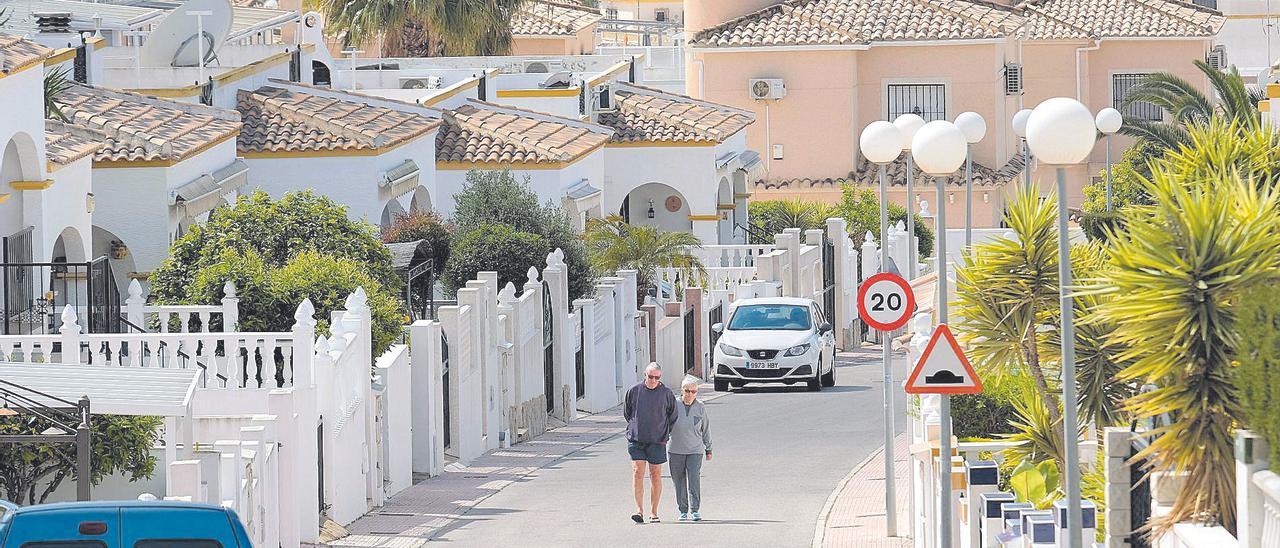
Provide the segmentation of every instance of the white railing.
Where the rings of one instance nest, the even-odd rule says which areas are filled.
[[[142,288],[137,280],[132,280],[128,289],[128,297],[122,311],[128,323],[129,330],[140,331],[155,331],[166,333],[173,331],[186,333],[193,331],[207,333],[220,326],[223,332],[234,332],[238,325],[239,310],[238,306],[239,300],[235,285],[229,281],[223,285],[223,297],[220,305],[181,305],[147,304]]]
[[[1262,546],[1280,546],[1280,475],[1270,471],[1260,471],[1253,474],[1252,480],[1254,484],[1263,494],[1262,506],[1263,510],[1261,529],[1262,533]]]
[[[753,267],[756,259],[777,249],[773,244],[758,244],[756,245],[707,245],[690,249],[691,254],[698,258],[705,267]]]
[[[682,46],[599,46],[596,50],[597,55],[633,55],[637,57],[638,68],[643,75],[642,82],[683,81],[685,77],[684,50]]]

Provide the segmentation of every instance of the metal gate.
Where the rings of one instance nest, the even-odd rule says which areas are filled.
[[[1136,462],[1131,461],[1148,443],[1147,439],[1136,438],[1131,442],[1130,453],[1130,532],[1128,539],[1129,545],[1134,548],[1152,548],[1145,533],[1138,532],[1146,526],[1151,516],[1152,508],[1152,494],[1150,480],[1147,473],[1148,460],[1144,459]]]
[[[324,432],[323,417],[321,414],[317,425],[316,436],[318,465],[317,470],[319,509],[320,514],[324,515],[327,510],[324,495],[325,491],[324,487],[325,483],[324,478]]]
[[[694,309],[690,308],[684,315],[684,371],[687,375],[693,370],[696,356],[695,347],[696,340],[695,333],[695,318]]]
[[[442,369],[441,384],[442,382],[443,418],[443,443],[445,448],[451,447],[451,430],[450,373],[449,343],[446,335],[441,332],[441,349]]]
[[[585,397],[585,352],[586,348],[585,333],[585,322],[581,322],[579,326],[578,340],[578,344],[575,356],[576,386],[576,398],[579,399]]]
[[[120,308],[120,294],[107,257],[100,257],[88,264],[89,276],[88,282],[89,288],[88,303],[89,311],[89,331],[97,333],[118,333],[123,332],[122,318],[119,313]]]
[[[723,303],[719,303],[709,311],[709,325],[713,326],[718,323],[723,323]],[[722,333],[712,330],[710,334],[710,339],[711,347],[714,348],[718,341]]]
[[[822,301],[824,315],[833,325],[837,324],[836,311],[837,296],[836,291],[836,271],[835,264],[836,258],[835,245],[831,238],[824,235],[822,260],[823,278]]]
[[[550,288],[548,283],[544,281],[542,285],[543,332],[544,366],[544,388],[547,412],[551,412],[554,408],[555,395],[554,376],[554,316]]]
[[[0,318],[4,325],[3,334],[21,334],[26,332],[22,325],[34,303],[35,291],[32,238],[33,227],[28,227],[16,233],[0,240],[0,259],[3,263],[3,296],[3,312]]]

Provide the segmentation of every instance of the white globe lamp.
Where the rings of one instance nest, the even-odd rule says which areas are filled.
[[[1099,132],[1105,135],[1111,135],[1117,132],[1121,127],[1123,123],[1123,116],[1117,109],[1108,107],[1101,110],[1095,118],[1095,124]]]
[[[959,114],[954,123],[964,133],[966,140],[969,144],[975,144],[981,141],[985,136],[987,129],[986,123],[982,116],[975,112],[970,111]]]
[[[904,149],[908,152],[912,150],[912,141],[916,132],[920,130],[925,124],[924,119],[918,115],[911,113],[899,115],[893,123],[901,132],[904,143]]]
[[[913,136],[911,149],[917,164],[924,173],[933,176],[944,176],[953,174],[964,164],[968,143],[964,134],[954,123],[938,120],[926,124]]]
[[[1097,130],[1093,116],[1085,105],[1074,99],[1063,97],[1047,99],[1034,109],[1028,119],[1026,126],[1026,136],[1030,150],[1040,161],[1050,165],[1061,166],[1077,164],[1083,161],[1093,149]]]
[[[903,136],[898,127],[888,121],[875,121],[865,127],[860,136],[859,144],[862,154],[869,161],[876,164],[886,164],[894,161],[900,156],[904,147]]]
[[[1032,109],[1023,109],[1014,114],[1012,121],[1012,128],[1015,135],[1022,138],[1026,138],[1027,134],[1026,132],[1027,122],[1032,112]]]

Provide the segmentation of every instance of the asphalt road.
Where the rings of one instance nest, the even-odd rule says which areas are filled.
[[[858,463],[883,443],[881,351],[874,349],[845,355],[838,360],[837,386],[818,393],[806,392],[802,386],[752,386],[706,403],[713,433],[714,459],[703,466],[703,522],[680,522],[669,476],[665,474],[660,524],[635,525],[629,517],[634,511],[629,460],[624,440],[620,435],[576,453],[489,497],[465,516],[463,524],[433,539],[465,546],[811,546],[816,520],[835,485]],[[905,355],[895,355],[895,377],[899,385],[907,369]],[[897,431],[902,432],[905,397],[897,397]]]

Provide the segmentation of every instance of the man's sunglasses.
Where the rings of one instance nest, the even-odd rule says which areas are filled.
[[[699,392],[695,389],[686,389],[682,391],[685,393],[697,394],[695,393]]]
[[[661,379],[661,375],[647,375],[647,378],[651,380],[659,380]]]

